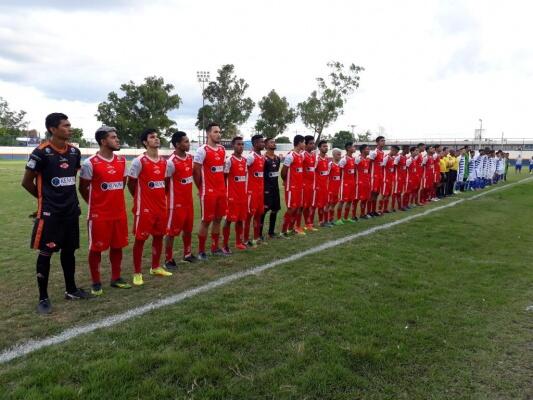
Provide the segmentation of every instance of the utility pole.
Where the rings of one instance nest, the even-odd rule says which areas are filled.
[[[200,138],[199,139],[199,144],[205,144],[206,142],[206,125],[204,108],[205,106],[205,95],[204,97],[205,85],[208,81],[209,83],[210,75],[209,71],[197,71],[197,77],[198,81],[202,86],[202,133]]]

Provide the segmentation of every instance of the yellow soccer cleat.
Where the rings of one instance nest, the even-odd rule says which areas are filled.
[[[145,284],[144,283],[143,278],[141,273],[134,273],[133,276],[133,284],[137,286],[141,286]]]
[[[161,276],[165,277],[172,276],[173,274],[162,267],[158,267],[156,268],[151,268],[150,271],[150,275]]]

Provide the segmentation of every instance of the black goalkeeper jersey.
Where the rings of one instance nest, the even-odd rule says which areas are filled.
[[[281,161],[277,154],[273,159],[265,155],[264,172],[264,183],[265,191],[272,192],[279,191],[279,184],[278,180]]]
[[[56,217],[60,218],[80,216],[80,209],[76,189],[76,176],[81,165],[81,153],[76,147],[69,145],[64,151],[60,151],[54,147],[51,143],[45,142],[36,148],[32,152],[26,165],[26,169],[37,172],[38,204],[37,217]]]

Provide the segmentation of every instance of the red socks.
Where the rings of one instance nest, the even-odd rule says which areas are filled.
[[[100,269],[101,257],[101,252],[91,251],[90,250],[88,260],[90,269],[91,277],[93,284],[101,283]],[[111,248],[109,252],[109,256],[111,265],[111,280],[116,280],[120,278],[121,274],[122,248],[115,249]],[[142,252],[141,255],[142,258]]]
[[[121,248],[111,248],[109,254],[110,261],[111,265],[111,280],[116,280],[120,278],[121,276],[121,267],[122,257],[123,253]]]
[[[101,283],[100,272],[101,252],[91,251],[89,251],[88,259],[90,270],[91,277],[93,284],[100,283]]]
[[[199,252],[201,253],[205,253],[205,246],[207,237],[205,236],[201,236],[199,233],[198,237],[199,243]]]
[[[219,234],[217,233],[212,233],[211,236],[212,243],[211,244],[211,251],[216,251],[219,247]]]
[[[162,251],[163,241],[163,236],[155,236],[153,237],[152,246],[152,269],[158,268],[160,263]]]
[[[230,229],[231,225],[229,224],[225,224],[222,231],[223,231],[223,246],[225,247],[229,247],[229,243]]]
[[[134,273],[141,273],[141,268],[142,258],[144,243],[146,241],[142,240],[136,239],[134,243],[133,250],[133,255]]]
[[[192,233],[190,232],[184,232],[182,233],[183,247],[183,253],[184,257],[188,256],[192,254]]]

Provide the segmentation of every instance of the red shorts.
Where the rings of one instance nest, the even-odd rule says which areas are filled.
[[[313,206],[313,207],[318,208],[324,208],[328,203],[328,193],[327,188],[322,188],[324,189],[319,189],[314,191]]]
[[[106,250],[109,248],[122,248],[128,246],[128,235],[127,218],[120,218],[122,219],[110,220],[88,220],[88,227],[89,250],[97,252],[101,252]]]
[[[219,194],[211,194],[205,195],[200,197],[201,213],[202,221],[209,222],[215,219],[220,219],[226,215],[227,205],[226,195],[223,193]]]
[[[228,198],[228,207],[226,215],[226,220],[230,222],[245,221],[247,217],[248,213],[248,207],[247,203],[242,201],[238,202],[234,201],[234,199]]]
[[[248,193],[248,213],[252,215],[262,215],[264,212],[264,195],[263,191],[253,191]]]
[[[370,185],[368,183],[366,184],[358,183],[357,187],[356,188],[356,199],[362,201],[366,201],[370,199],[371,195]]]
[[[135,217],[134,222],[133,233],[136,239],[142,240],[146,240],[150,235],[155,236],[162,236],[166,234],[167,228],[167,220],[166,209],[165,212],[153,213],[147,212]]]
[[[312,186],[313,185],[305,185],[303,189],[303,208],[308,208],[313,207],[314,190]]]
[[[372,178],[371,179],[371,192],[374,193],[379,193],[381,192],[381,188],[383,184],[383,177],[382,175],[378,175]]]
[[[288,209],[289,208],[301,208],[303,205],[303,189],[299,189],[301,190],[285,190],[285,201]]]
[[[346,202],[351,202],[355,200],[355,186],[352,182],[347,184],[343,184],[341,188],[341,192],[340,197],[341,201]]]
[[[178,205],[172,209],[167,210],[168,215],[167,222],[166,234],[170,236],[178,236],[182,232],[186,232],[190,233],[193,229],[194,213],[194,208],[192,204],[187,205],[183,204],[184,205]]]
[[[328,192],[328,202],[330,205],[335,204],[339,202],[339,191]]]

